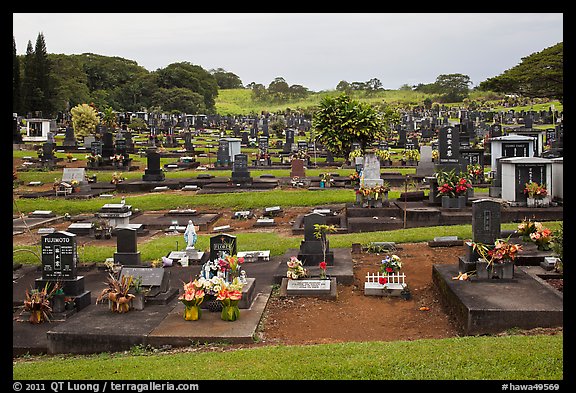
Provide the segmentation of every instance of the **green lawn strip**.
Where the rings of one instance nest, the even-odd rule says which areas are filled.
[[[264,192],[260,191],[236,193],[208,194],[198,194],[152,193],[136,196],[127,195],[126,200],[132,207],[145,211],[151,211],[182,208],[203,208],[207,209],[228,208],[242,209],[261,208],[280,205],[281,207],[292,206],[311,206],[351,202],[355,201],[355,192],[350,189],[338,189],[334,188],[319,191],[276,189]],[[56,214],[63,214],[68,213],[72,215],[83,213],[97,212],[106,203],[118,203],[121,198],[111,199],[104,202],[100,198],[70,200],[55,198],[22,198],[13,203],[13,215],[21,212],[25,214],[41,208],[51,210]],[[392,192],[389,198],[398,197],[398,193]]]
[[[335,234],[330,235],[330,248],[350,248],[353,243],[366,244],[370,242],[383,242],[408,243],[427,242],[438,236],[457,236],[461,239],[471,239],[472,235],[471,224],[459,225],[411,228],[396,230],[359,233]],[[283,255],[288,249],[298,248],[303,236],[280,236],[274,232],[245,232],[236,234],[238,245],[238,251],[270,250],[271,256]],[[139,243],[138,247],[143,261],[151,261],[167,255],[172,251],[184,249],[184,242],[181,235],[165,235],[144,243]],[[111,258],[116,250],[116,246],[105,246],[89,245],[78,247],[78,253],[79,261],[83,263],[92,262],[104,262],[107,258]],[[13,256],[13,261],[17,263],[30,264],[40,264],[40,260],[29,252],[39,255],[40,247],[36,246],[14,246],[14,250],[28,250],[26,251],[16,251]],[[211,234],[199,234],[196,247],[201,250],[208,250]],[[554,230],[559,228],[561,221],[545,222],[546,227]],[[517,229],[517,223],[502,223],[501,228],[507,230]]]
[[[26,184],[32,181],[40,181],[46,184],[54,181],[54,179],[61,180],[63,172],[61,169],[57,171],[22,171],[18,172],[18,178]],[[230,170],[209,170],[192,170],[170,171],[165,173],[166,179],[185,179],[190,178],[195,179],[200,174],[209,174],[218,177],[223,177],[228,178],[232,175]],[[339,174],[342,179],[345,179],[355,171],[353,169],[331,168],[315,168],[306,170],[306,176],[312,178],[326,172],[335,173]],[[270,174],[276,176],[277,178],[290,176],[290,169],[250,169],[250,173],[253,178],[257,178],[264,174]],[[142,158],[138,158],[140,161],[134,161],[132,165],[139,165],[142,170],[129,172],[121,169],[118,169],[127,180],[141,180],[142,176],[142,171],[146,165],[146,161]],[[101,171],[90,169],[86,169],[86,175],[97,175],[98,182],[110,182],[113,171]],[[398,173],[402,175],[411,174],[415,174],[415,168],[411,167],[401,168],[382,168],[381,173],[391,172]],[[161,165],[176,161],[176,159],[169,159],[161,158]]]
[[[387,342],[354,342],[333,344],[293,346],[268,346],[220,352],[196,352],[162,353],[147,351],[139,353],[44,357],[13,362],[13,380],[41,379],[68,380],[104,379],[119,380],[179,380],[183,379],[200,380],[345,380],[554,380],[563,379],[563,335],[519,336],[486,336]]]

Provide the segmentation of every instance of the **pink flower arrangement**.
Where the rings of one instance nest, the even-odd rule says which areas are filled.
[[[183,294],[179,296],[178,300],[182,301],[187,307],[196,306],[200,305],[204,299],[205,293],[203,289],[203,285],[196,280],[183,284]]]

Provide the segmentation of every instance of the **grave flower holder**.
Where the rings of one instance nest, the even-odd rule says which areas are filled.
[[[184,313],[184,319],[188,321],[195,321],[200,319],[201,315],[201,309],[199,305],[192,305],[188,306],[185,306]]]
[[[549,205],[549,200],[547,197],[543,198],[541,198],[527,197],[527,207],[537,208],[548,207]]]
[[[230,305],[223,305],[221,313],[221,319],[225,321],[235,321],[239,318],[240,314],[240,311],[238,305],[238,301],[232,301],[231,300]]]
[[[478,279],[483,280],[499,279],[510,280],[514,278],[514,261],[510,260],[507,260],[503,262],[499,262],[493,263],[489,265],[485,259],[481,258],[476,263],[476,274]]]
[[[442,206],[442,208],[464,208],[466,205],[466,195],[462,195],[454,197],[446,196],[442,196],[441,200]]]

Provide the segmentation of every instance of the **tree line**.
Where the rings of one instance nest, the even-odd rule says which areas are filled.
[[[13,37],[13,112],[21,114],[41,112],[44,117],[55,117],[58,112],[67,112],[79,104],[88,103],[97,108],[112,108],[116,111],[133,112],[142,110],[194,114],[216,114],[215,102],[219,89],[248,88],[252,90],[252,98],[259,102],[279,103],[305,98],[314,92],[299,84],[289,85],[282,76],[275,78],[268,87],[252,82],[244,87],[238,76],[221,68],[209,70],[185,61],[171,64],[166,67],[150,72],[131,60],[88,53],[78,55],[48,54],[43,34],[39,33],[34,47],[29,40],[25,55],[17,55],[15,39]],[[521,63],[500,75],[480,83],[477,89],[533,97],[563,100],[563,42],[524,58]],[[439,75],[435,83],[412,86],[405,85],[400,89],[408,89],[436,95],[439,102],[460,102],[469,95],[470,78],[463,74]],[[347,94],[355,90],[369,93],[383,90],[381,82],[375,77],[365,82],[354,82],[340,81],[335,90]]]

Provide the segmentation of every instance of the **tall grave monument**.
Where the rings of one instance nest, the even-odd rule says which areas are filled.
[[[49,234],[43,235],[41,239],[42,265],[42,277],[35,280],[35,287],[38,289],[44,288],[48,283],[49,287],[54,285],[58,282],[62,284],[62,288],[65,296],[70,297],[74,300],[75,310],[79,311],[91,303],[90,291],[85,291],[84,280],[84,276],[77,276],[77,269],[78,257],[77,250],[76,235],[65,231],[58,231]]]

